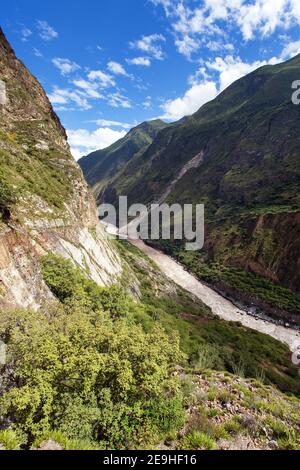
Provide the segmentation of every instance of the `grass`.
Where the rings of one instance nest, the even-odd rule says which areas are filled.
[[[61,432],[59,431],[52,431],[42,436],[35,440],[31,447],[33,449],[39,448],[41,444],[49,440],[53,441],[62,447],[62,449],[67,451],[82,450],[103,450],[99,444],[88,441],[77,439],[70,439]]]
[[[20,439],[16,432],[12,430],[8,429],[6,430],[1,430],[0,433],[0,443],[4,448],[4,449],[9,451],[12,450],[17,450],[20,448],[21,442],[20,444]]]
[[[180,448],[183,450],[216,450],[217,448],[216,441],[211,437],[203,432],[193,431],[193,432],[187,435],[180,444]]]

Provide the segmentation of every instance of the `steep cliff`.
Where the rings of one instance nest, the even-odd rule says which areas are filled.
[[[0,306],[24,306],[38,307],[42,301],[51,298],[51,294],[44,283],[40,272],[39,257],[49,252],[54,252],[71,259],[85,270],[88,276],[99,284],[108,285],[117,280],[122,271],[120,258],[98,223],[95,204],[85,182],[81,171],[71,155],[64,130],[42,87],[19,60],[0,29]]]

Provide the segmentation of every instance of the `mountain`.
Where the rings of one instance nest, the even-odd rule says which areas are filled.
[[[66,134],[45,93],[40,84],[17,58],[13,50],[0,29],[0,306],[39,306],[42,301],[53,297],[42,278],[38,258],[51,251],[72,259],[80,266],[88,272],[90,277],[100,284],[109,284],[121,274],[121,262],[116,252],[105,237],[98,223],[95,204],[80,169],[72,157],[67,143]]]
[[[134,158],[138,158],[138,155],[142,153],[149,147],[160,131],[169,125],[160,120],[152,120],[154,121],[145,122],[134,128],[124,137],[109,147],[105,149],[94,152],[79,160],[79,164],[83,171],[86,179],[93,188],[96,199],[104,185],[118,172],[119,168],[123,168],[126,163]]]
[[[197,297],[189,293],[165,276],[157,265],[130,243],[108,240],[98,223],[95,204],[80,169],[71,156],[63,128],[40,85],[16,56],[0,29],[0,398],[0,450],[40,449],[51,450],[91,450],[167,448],[180,450],[226,448],[299,449],[300,385],[298,371],[288,346],[267,335],[219,317]],[[194,168],[204,160],[202,151],[193,160]],[[129,162],[133,164],[140,156],[138,151]],[[192,168],[189,159],[184,169]]]
[[[117,204],[117,194],[128,195],[130,203],[150,203],[166,196],[166,202],[189,203],[204,203],[206,210],[206,242],[203,252],[187,255],[177,243],[159,243],[176,256],[199,276],[212,283],[225,294],[241,299],[250,305],[256,304],[275,315],[299,318],[300,306],[300,165],[300,107],[292,103],[292,83],[300,77],[300,55],[282,64],[262,67],[234,83],[217,97],[181,124],[171,125],[161,130],[151,145],[124,165],[110,181],[105,180],[106,189],[102,198]]]

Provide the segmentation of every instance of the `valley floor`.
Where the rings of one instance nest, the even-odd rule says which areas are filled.
[[[293,350],[300,344],[300,332],[292,329],[257,318],[238,308],[229,301],[213,290],[201,282],[195,277],[189,273],[178,263],[170,257],[159,251],[147,245],[141,240],[131,240],[131,243],[138,248],[153,260],[160,268],[164,274],[178,285],[185,289],[197,297],[205,304],[211,308],[213,313],[224,320],[239,322],[245,326],[270,336],[286,344]]]

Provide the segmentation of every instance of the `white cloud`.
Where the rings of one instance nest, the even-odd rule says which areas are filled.
[[[59,72],[63,75],[67,75],[76,71],[80,69],[81,67],[76,63],[68,59],[55,57],[52,61],[53,65],[61,71]]]
[[[131,102],[130,102],[129,98],[128,98],[124,96],[119,92],[115,92],[108,95],[106,99],[109,105],[115,108],[123,108],[128,109],[132,108]]]
[[[92,82],[82,79],[77,79],[72,82],[76,87],[77,87],[84,91],[87,96],[93,98],[103,98],[103,95],[99,94],[98,87],[97,83]]]
[[[243,62],[240,58],[235,58],[232,56],[228,56],[224,58],[218,57],[212,62],[206,64],[209,69],[219,72],[219,90],[222,91],[235,81],[264,65],[278,63],[280,59],[273,58],[268,61],[256,61],[251,63],[247,63]]]
[[[99,82],[99,86],[103,88],[112,87],[116,85],[115,81],[112,76],[106,73],[99,70],[95,70],[97,71],[93,71],[89,72],[88,76],[89,80],[93,81],[97,81],[98,84]]]
[[[155,6],[160,5],[161,5],[166,8],[169,8],[167,7],[171,6],[171,0],[150,0]]]
[[[185,116],[190,115],[197,111],[202,105],[213,99],[217,96],[217,89],[216,84],[212,81],[205,81],[193,85],[183,96],[173,100],[169,100],[164,103],[161,107],[164,112],[162,119],[166,119],[174,121],[178,120]]]
[[[142,105],[146,110],[152,107],[152,100],[151,96],[147,96],[142,104]]]
[[[256,32],[260,32],[264,36],[268,36],[274,32],[279,27],[285,27],[289,22],[288,15],[289,1],[285,0],[256,0],[255,4],[243,4],[240,10],[240,16],[236,18],[244,37],[244,39],[249,40],[254,38]]]
[[[53,92],[47,95],[51,102],[56,108],[61,110],[68,109],[68,105],[74,104],[81,110],[87,110],[92,108],[85,96],[78,91],[74,90],[64,89],[58,87],[54,87]]]
[[[200,42],[194,38],[188,35],[184,35],[184,36],[175,40],[175,44],[179,52],[189,58],[190,58],[192,54],[198,50],[200,45]]]
[[[211,40],[206,43],[206,47],[210,50],[214,52],[227,50],[228,51],[234,51],[235,48],[234,48],[233,44],[229,43],[222,43],[221,41],[217,41]]]
[[[44,57],[40,50],[36,48],[34,48],[33,51],[34,55],[39,58],[43,58]]]
[[[130,59],[126,59],[126,62],[130,65],[137,65],[149,67],[151,65],[151,61],[149,58],[145,57],[135,57],[137,58]]]
[[[293,57],[300,53],[300,39],[299,41],[291,42],[286,45],[283,50],[281,55],[283,60],[286,59]]]
[[[37,23],[37,27],[39,31],[39,35],[43,40],[48,41],[49,41],[58,37],[58,34],[53,27],[48,24],[47,21],[38,20]]]
[[[25,27],[23,27],[21,31],[21,38],[22,42],[27,42],[28,38],[33,34],[32,32],[29,28]]]
[[[116,75],[128,76],[127,75],[127,73],[123,66],[119,63],[118,62],[110,61],[107,65],[110,72]]]
[[[158,60],[163,60],[164,56],[164,52],[163,51],[160,43],[166,41],[165,37],[160,34],[153,34],[146,36],[142,36],[139,40],[133,41],[129,44],[132,49],[137,49],[149,55]]]
[[[150,0],[156,5],[164,5],[166,14],[172,19],[172,27],[175,37],[175,43],[179,52],[190,58],[192,54],[199,50],[201,46],[215,47],[216,40],[224,39],[224,28],[222,22],[226,21],[231,28],[237,28],[244,40],[249,41],[259,37],[269,37],[275,33],[278,29],[284,30],[295,25],[300,25],[300,4],[299,0],[252,0],[251,2],[247,0],[204,0],[201,2],[194,2],[194,8],[192,2],[185,2],[181,0],[172,0],[172,2],[161,0]],[[211,36],[211,41],[205,40]]]
[[[98,125],[102,127],[120,127],[124,129],[129,129],[133,126],[127,123],[123,123],[118,121],[102,119],[97,119],[99,120],[92,121],[94,122]]]
[[[73,156],[77,159],[94,151],[105,148],[109,146],[126,135],[126,131],[119,131],[113,130],[108,127],[103,127],[91,132],[85,129],[67,130],[68,138],[71,149]]]

